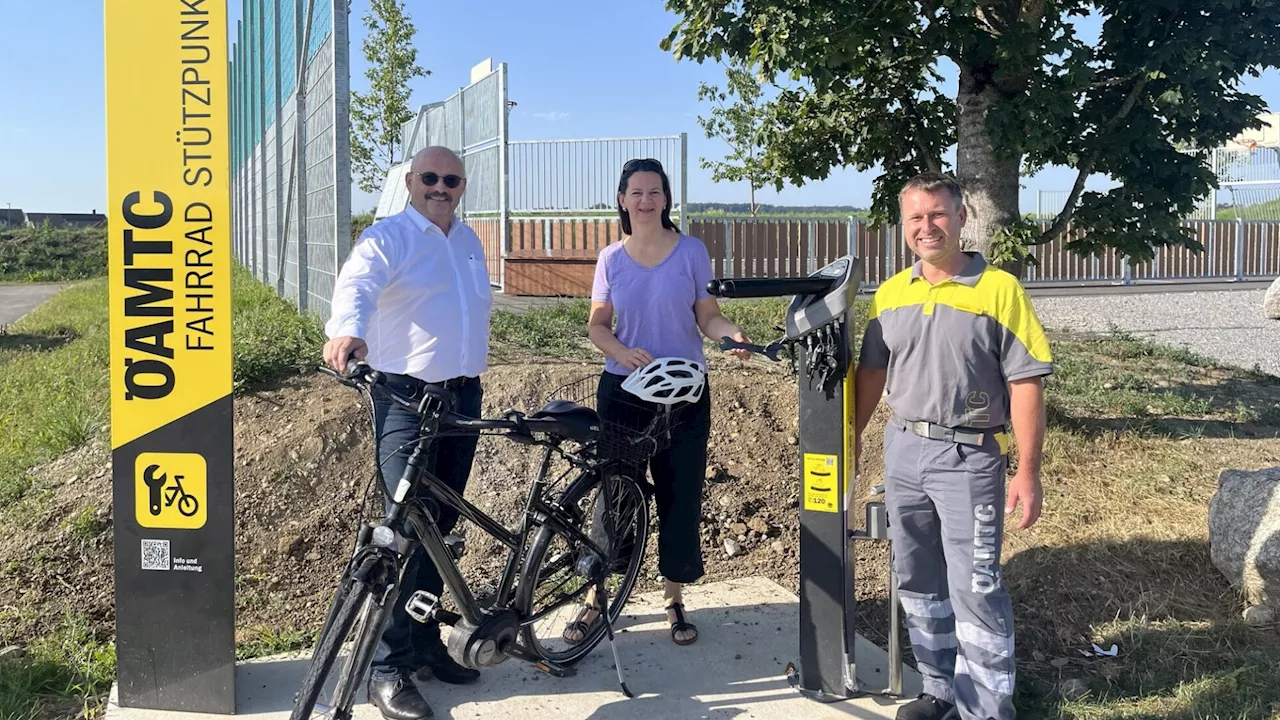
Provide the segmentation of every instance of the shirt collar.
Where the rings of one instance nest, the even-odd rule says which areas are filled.
[[[972,287],[976,285],[988,264],[983,256],[976,252],[964,252],[970,259],[966,266],[958,273],[947,280],[958,283]],[[912,282],[922,277],[923,261],[917,260],[912,267],[910,278]]]
[[[433,228],[442,235],[448,236],[442,229],[415,209],[412,205],[406,205],[406,213],[417,229],[424,233],[428,233]],[[451,221],[451,229],[457,227],[460,221],[455,213]]]

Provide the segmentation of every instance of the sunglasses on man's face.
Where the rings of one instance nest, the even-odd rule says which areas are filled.
[[[421,182],[428,187],[433,186],[442,179],[445,186],[451,189],[457,188],[464,178],[453,174],[446,175],[442,177],[433,172],[426,172],[418,174]]]

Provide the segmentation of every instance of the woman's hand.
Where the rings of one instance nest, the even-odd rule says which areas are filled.
[[[750,358],[751,352],[745,349],[737,348],[726,351],[730,354],[740,359],[745,360]],[[740,330],[730,335],[731,339],[741,343],[749,344],[751,342],[744,332]]]
[[[654,358],[645,350],[641,348],[625,348],[614,355],[613,359],[628,370],[633,371],[645,366],[652,362]]]

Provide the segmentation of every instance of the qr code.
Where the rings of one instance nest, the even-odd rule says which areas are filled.
[[[160,540],[142,539],[141,543],[142,557],[141,564],[142,570],[160,570],[167,571],[171,569],[170,540]]]

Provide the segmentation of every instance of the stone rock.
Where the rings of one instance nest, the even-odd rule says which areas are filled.
[[[1266,318],[1271,319],[1280,320],[1280,276],[1271,285],[1264,296],[1263,307],[1263,313]]]
[[[743,550],[739,542],[732,539],[726,539],[724,542],[724,548],[728,557],[734,557],[741,554]]]
[[[1246,624],[1253,627],[1257,627],[1272,624],[1275,620],[1275,611],[1270,607],[1262,605],[1256,605],[1246,608],[1243,612],[1243,619]]]
[[[1209,524],[1210,557],[1214,565],[1243,596],[1248,604],[1280,607],[1280,466],[1254,471],[1226,469],[1219,476],[1218,487],[1209,504]]]
[[[747,524],[748,528],[761,535],[768,535],[770,528],[767,522],[762,518],[758,516],[750,518]]]
[[[1087,694],[1089,689],[1087,684],[1084,680],[1077,678],[1072,678],[1061,681],[1059,691],[1062,697],[1069,700],[1077,700],[1083,697]]]

